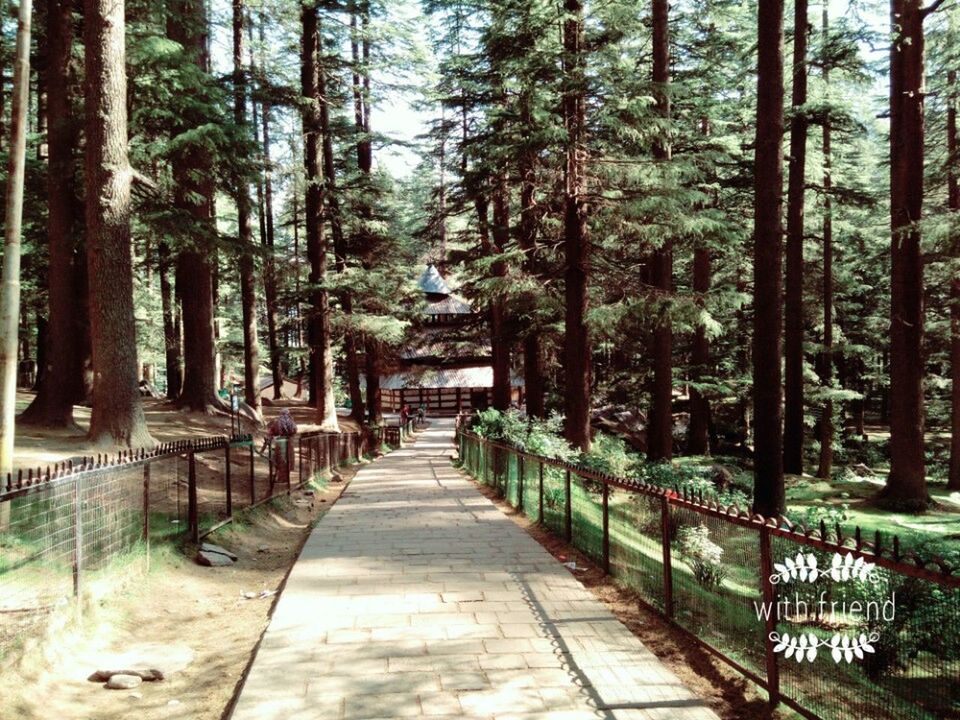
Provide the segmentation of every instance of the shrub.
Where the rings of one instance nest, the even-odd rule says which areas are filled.
[[[726,576],[727,570],[723,563],[723,549],[710,540],[708,527],[703,525],[681,527],[678,532],[679,546],[681,554],[690,566],[697,582],[703,587],[710,590],[719,588]]]

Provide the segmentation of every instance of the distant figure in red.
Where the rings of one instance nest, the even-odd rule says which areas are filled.
[[[399,419],[399,424],[402,428],[405,424],[409,415],[408,405],[403,405],[400,410]]]

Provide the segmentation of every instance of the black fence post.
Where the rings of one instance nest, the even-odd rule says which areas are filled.
[[[226,514],[228,518],[232,518],[233,514],[232,507],[232,488],[231,465],[231,445],[228,438],[225,448],[225,488]]]
[[[669,506],[667,497],[664,493],[660,496],[661,504],[661,538],[663,562],[664,608],[664,612],[668,618],[673,619],[674,615],[673,598],[672,567],[670,537]]]
[[[199,543],[199,523],[195,451],[191,446],[188,453],[188,530],[191,541],[195,543]]]
[[[147,572],[150,568],[150,501],[149,497],[150,487],[150,463],[145,461],[143,469],[143,520],[142,539],[146,546],[146,558]]]
[[[539,493],[538,516],[538,523],[543,526],[544,522],[544,467],[543,462],[541,459],[538,463],[539,467]]]
[[[82,590],[83,535],[82,496],[81,475],[76,478],[74,482],[74,543],[73,582],[74,596],[79,597]]]
[[[571,471],[567,468],[565,476],[565,538],[568,543],[572,541],[572,492]]]
[[[522,514],[524,505],[524,467],[525,469],[524,456],[517,452],[518,484],[518,495],[517,508]]]
[[[610,545],[609,522],[609,486],[605,481],[602,486],[602,532],[603,536],[602,543],[602,565],[605,574],[610,574]]]
[[[294,459],[293,444],[293,437],[288,437],[286,441],[286,469],[285,469],[288,487],[287,492],[288,496],[292,494],[292,478],[291,467]]]
[[[776,631],[777,620],[774,611],[766,613],[764,642],[768,697],[771,706],[776,706],[780,703],[779,672],[776,654],[773,650],[773,643],[770,639],[770,634]],[[763,601],[768,609],[776,607],[775,592],[771,577],[773,569],[769,528],[765,523],[760,529],[759,537],[760,545],[760,565],[762,592]]]
[[[150,462],[145,462],[143,470],[143,530],[142,539],[149,544],[150,528],[149,500],[150,484]]]

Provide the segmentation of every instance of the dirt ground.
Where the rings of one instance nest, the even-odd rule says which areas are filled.
[[[601,601],[692,691],[702,698],[723,720],[786,720],[797,716],[786,708],[771,710],[762,691],[733,669],[692,642],[688,636],[668,623],[656,613],[643,605],[636,594],[618,585],[584,554],[530,520],[499,497],[493,488],[473,480],[474,486],[561,562],[575,562],[577,569],[572,573]]]
[[[77,428],[60,430],[42,429],[18,424],[16,428],[14,459],[14,468],[41,467],[77,456],[96,454],[105,448],[90,445],[85,435],[89,426],[90,408],[78,405],[73,409]],[[179,410],[170,401],[144,398],[143,403],[149,429],[154,440],[159,443],[190,439],[198,436],[230,434],[230,419],[228,415],[207,415]],[[288,407],[302,432],[319,429],[315,423],[314,410],[301,400],[285,399],[268,404],[264,403],[263,414],[266,423],[283,409]],[[17,412],[23,412],[35,394],[29,391],[17,391]],[[342,431],[357,430],[357,424],[344,412],[340,414],[339,423]],[[256,426],[245,418],[242,425],[243,432],[262,436],[265,425]]]
[[[339,497],[347,483],[336,483],[308,494],[299,492],[253,511],[247,518],[212,535],[207,541],[229,549],[240,558],[233,566],[213,568],[201,567],[191,557],[169,547],[151,552],[151,572],[131,574],[122,583],[102,588],[94,601],[85,606],[82,630],[71,620],[52,632],[41,642],[31,644],[22,655],[0,668],[1,717],[22,720],[57,718],[84,720],[117,720],[134,717],[149,720],[214,720],[224,717],[265,627],[284,580],[311,527]],[[166,674],[164,681],[144,683],[134,690],[108,690],[87,678],[96,670],[155,667]],[[342,470],[348,482],[355,472],[356,466]],[[243,593],[254,593],[258,596],[248,600]]]

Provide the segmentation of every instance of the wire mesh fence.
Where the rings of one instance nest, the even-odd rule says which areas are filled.
[[[495,488],[513,505],[579,549],[710,652],[717,655],[768,691],[772,703],[784,702],[804,716],[829,720],[863,716],[880,720],[960,718],[960,575],[941,560],[903,553],[896,542],[889,548],[862,539],[859,529],[851,536],[840,529],[793,527],[786,518],[768,519],[684,493],[598,473],[550,458],[537,456],[466,432],[458,422],[457,442],[461,466],[476,479]]]
[[[196,542],[231,520],[239,509],[257,505],[311,481],[320,464],[335,467],[360,459],[369,441],[362,433],[327,433],[310,436],[305,442],[317,452],[303,454],[304,437],[275,438],[258,451],[251,436],[205,438],[162,445],[150,452],[122,453],[112,460],[102,456],[10,476],[0,486],[0,652],[42,627],[52,610],[83,594],[84,584],[112,571],[118,563],[144,561],[150,541],[185,539]]]

